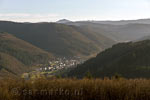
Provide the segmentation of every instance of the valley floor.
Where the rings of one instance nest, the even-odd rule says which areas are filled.
[[[150,80],[146,79],[129,79],[117,78],[108,79],[110,78],[98,79],[89,79],[85,78],[80,80],[78,79],[64,79],[52,78],[50,79],[42,79],[23,81],[25,80],[14,80],[10,79],[0,80],[0,100],[150,100]]]
[[[67,70],[73,68],[77,67],[78,64],[82,64],[84,61],[82,58],[78,57],[73,57],[69,58],[64,57],[60,58],[56,58],[55,60],[50,60],[48,64],[39,64],[35,66],[37,67],[33,68],[33,70],[27,73],[23,73],[21,76],[21,78],[28,80],[29,79],[34,79],[44,77],[49,77],[57,75],[59,72]]]

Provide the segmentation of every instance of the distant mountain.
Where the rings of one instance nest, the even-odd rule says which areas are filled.
[[[126,24],[128,25],[124,25],[116,28],[117,29],[113,32],[116,32],[118,37],[122,37],[122,40],[126,40],[127,42],[127,40],[132,41],[140,38],[145,36],[150,35],[150,24]]]
[[[110,77],[116,74],[116,73],[119,74],[124,77],[131,78],[135,78],[139,77],[150,78],[150,40],[146,40],[144,41],[137,42],[121,43],[117,44],[110,48],[100,53],[94,58],[91,59],[80,65],[76,68],[70,71],[68,75],[69,76],[84,77],[84,76],[87,72],[91,72],[91,74],[95,77],[103,77],[107,76]]]
[[[132,24],[150,24],[150,19],[140,19],[138,20],[127,20],[113,21],[90,21],[94,23],[105,24],[118,25]]]
[[[95,45],[98,45],[96,46],[103,50],[112,46],[112,44],[117,43],[114,39],[111,39],[107,37],[104,35],[103,36],[103,31],[102,30],[100,31],[96,31],[92,28],[84,26],[82,27],[83,26],[79,27],[72,26],[75,30],[81,33],[90,40],[94,42]]]
[[[53,56],[50,54],[28,43],[22,40],[17,38],[10,34],[6,33],[0,33],[0,77],[12,75],[16,76],[21,74],[30,70],[33,65],[45,63],[49,60],[53,59]]]
[[[62,24],[50,23],[19,23],[2,21],[0,23],[0,29],[1,31],[10,33],[17,37],[34,45],[38,47],[47,51],[56,56],[88,56],[92,54],[94,54],[107,48],[111,46],[116,43],[116,42],[109,38],[103,35],[97,33],[90,30],[82,29],[81,27],[66,25]]]
[[[66,19],[62,19],[56,22],[57,23],[69,23],[73,21],[71,21]]]
[[[134,24],[150,24],[150,19],[139,19],[135,20],[125,20],[113,21],[109,20],[111,21],[83,21],[69,22],[64,24],[71,24],[78,25],[82,25],[86,23],[86,24],[91,23],[100,24],[113,25],[121,25]]]
[[[61,24],[55,23],[18,23],[12,22],[0,21],[0,31],[10,33],[17,37],[30,43],[55,55],[56,56],[88,56],[92,54],[94,54],[107,48],[118,42],[122,42],[133,41],[143,37],[146,36],[150,35],[150,24],[134,23],[130,23],[122,25],[102,24],[92,22],[88,21],[73,22],[69,22]],[[143,20],[145,19],[141,20],[144,21],[147,19]]]
[[[80,22],[66,23],[69,25],[74,25],[80,27],[87,27],[96,32],[98,32],[104,36],[105,36],[116,41],[121,42],[127,41],[131,41],[141,38],[145,36],[150,35],[150,24],[136,23],[130,23],[121,25],[105,24],[103,22],[103,24],[92,22],[88,22],[88,21],[86,22],[82,21],[84,22]]]
[[[134,41],[141,41],[146,40],[150,40],[150,35],[146,36],[145,36]]]

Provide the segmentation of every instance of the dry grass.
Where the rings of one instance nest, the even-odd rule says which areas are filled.
[[[31,80],[27,81],[21,80],[13,80],[9,79],[0,81],[0,100],[150,100],[150,80],[144,79],[129,79],[131,80],[123,79],[110,79],[106,78],[102,80],[103,79],[84,79],[80,80],[76,79],[59,79],[53,78],[55,79],[40,79],[32,81]]]

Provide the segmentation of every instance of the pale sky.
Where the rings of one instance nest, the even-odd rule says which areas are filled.
[[[60,19],[68,19],[73,21],[84,20],[126,20],[135,19],[150,18],[150,0],[0,0],[0,20],[7,20],[21,22],[51,22],[56,21]]]

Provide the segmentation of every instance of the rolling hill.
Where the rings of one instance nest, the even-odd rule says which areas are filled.
[[[17,38],[10,34],[6,33],[0,33],[0,77],[7,76],[15,76],[19,75],[24,72],[26,72],[30,70],[32,65],[40,64],[45,63],[49,60],[54,58],[53,57],[51,54],[50,54],[28,43],[22,40]]]
[[[148,19],[142,19],[144,20],[140,19],[142,20],[127,21],[123,21],[123,22],[127,24],[114,24],[116,23],[115,21],[111,21],[110,23],[105,22],[101,23],[94,21],[81,21],[65,23],[65,24],[70,25],[72,25],[80,27],[87,27],[91,29],[92,31],[102,34],[102,35],[114,40],[118,42],[131,41],[133,41],[148,35],[150,35],[150,20]],[[119,22],[117,23],[122,23],[122,21],[117,21]]]
[[[105,49],[111,46],[116,43],[116,42],[109,38],[103,35],[99,34],[99,35],[96,33],[85,29],[81,29],[80,27],[68,25],[53,23],[19,23],[2,21],[0,23],[0,30],[6,32],[13,34],[15,36],[36,46],[55,55],[56,56],[88,56],[92,54],[96,53]]]
[[[92,72],[90,73],[95,77],[103,77],[107,76],[110,77],[116,74],[116,73],[119,74],[124,77],[131,78],[138,78],[142,77],[146,78],[150,78],[150,40],[143,40],[145,41],[136,42],[120,43],[113,46],[113,47],[106,50],[100,53],[94,58],[91,59],[80,65],[76,68],[71,70],[68,74],[68,76],[75,76],[80,78],[85,76],[84,75],[88,72]]]

